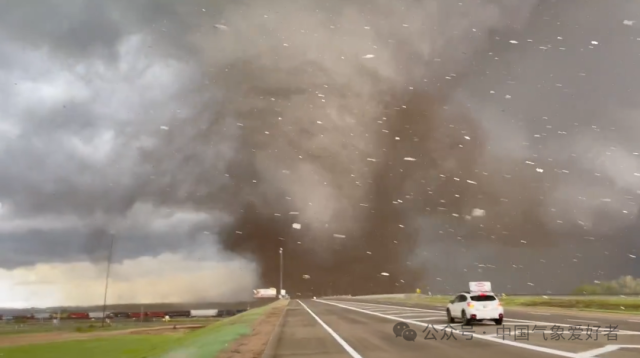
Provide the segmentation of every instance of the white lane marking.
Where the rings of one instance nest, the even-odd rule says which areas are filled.
[[[374,312],[384,314],[388,314],[403,313],[407,313],[407,311],[405,310],[396,310],[392,311],[386,310],[384,311],[371,311]],[[414,316],[416,314],[420,314],[420,312],[413,312]]]
[[[599,322],[593,321],[583,320],[579,320],[567,319],[567,321],[577,322],[592,323],[597,323]]]
[[[577,354],[577,357],[581,358],[594,357],[604,354],[609,353],[622,348],[640,348],[640,345],[607,345],[607,346],[592,350],[583,352]]]
[[[353,307],[362,307],[369,308],[373,310],[383,310],[391,308],[400,308],[408,310],[417,310],[422,311],[425,309],[411,307],[397,306],[386,305],[382,305],[374,304],[376,305],[370,304],[365,304],[361,305],[356,305]],[[433,311],[436,312],[441,312],[439,311]],[[346,305],[349,306],[351,305]]]
[[[441,313],[444,311],[426,309],[410,307],[396,306],[380,304],[362,304],[364,305],[381,307],[396,308],[404,308],[410,310],[422,311],[427,312],[432,312]],[[348,302],[351,303],[358,303],[356,302]]]
[[[363,358],[359,354],[340,337],[317,316],[304,304],[299,300],[297,300],[320,324],[327,332],[331,334],[336,341],[354,358]]]
[[[442,319],[439,317],[433,317],[429,318],[413,318],[410,320],[419,321],[426,321],[431,320]],[[398,320],[402,321],[403,319],[400,317],[398,317]]]
[[[441,314],[429,313],[411,312],[413,313],[409,313],[399,314],[395,315],[395,317],[406,316],[414,316],[418,315],[423,316],[433,316],[437,315],[439,317],[443,318],[443,319],[447,317]],[[375,312],[377,313],[381,313],[385,314],[382,312]],[[375,311],[370,311],[373,312]]]
[[[478,335],[474,335],[474,337],[498,343],[531,350],[573,358],[579,358],[576,353],[567,352],[543,347],[535,346],[513,341],[501,340],[501,339],[488,336]],[[393,320],[397,320],[394,317],[381,314],[339,304],[332,302],[320,300],[315,301],[346,308],[352,310]],[[413,320],[402,320],[405,322],[417,325],[418,326],[429,326],[429,324]],[[432,325],[434,328],[448,330],[452,330],[444,326],[438,326]]]

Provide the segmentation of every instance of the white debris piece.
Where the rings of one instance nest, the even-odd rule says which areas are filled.
[[[543,172],[544,170],[540,168],[536,168],[536,171],[539,172]]]
[[[465,139],[469,140],[472,139],[468,136],[464,136]]]
[[[389,276],[389,273],[383,272],[380,274],[384,276]]]
[[[518,42],[519,41],[511,40],[510,43],[517,44]]]
[[[292,226],[294,229],[301,229],[301,224],[297,223],[293,223]]]
[[[636,258],[636,256],[634,255],[629,254],[630,257],[632,258]]]
[[[376,56],[372,54],[369,54],[364,56],[361,58],[366,58],[366,59],[370,58],[374,58]]]
[[[532,283],[528,283],[528,285],[533,286],[535,285]]]
[[[300,213],[298,212],[291,212],[288,214],[293,215],[297,215]]]
[[[405,157],[404,160],[407,161],[416,161],[416,159],[414,158],[409,157]]]
[[[160,128],[164,130],[167,130],[170,129],[166,126],[161,126]]]
[[[485,216],[486,213],[485,210],[480,209],[478,208],[474,208],[472,211],[471,215],[475,217],[481,217]]]
[[[377,159],[367,158],[368,161],[372,161],[375,162],[376,160]]]
[[[625,25],[631,26],[637,21],[633,20],[624,20],[623,23]]]
[[[510,95],[506,95],[505,97],[506,99],[510,99],[512,97]]]
[[[240,231],[236,231],[237,234],[242,234],[242,232]]]
[[[469,180],[467,180],[467,183],[473,184],[477,184],[477,182]]]
[[[311,277],[308,275],[303,275],[303,277],[302,275],[303,279],[308,279]]]
[[[591,44],[597,45],[599,43],[596,41],[591,41]]]
[[[213,26],[219,29],[227,31],[229,28],[226,26],[221,24],[217,24]]]
[[[347,236],[340,234],[333,234],[333,237],[340,238],[344,238]]]

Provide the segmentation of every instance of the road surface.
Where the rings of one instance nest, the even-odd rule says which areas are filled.
[[[445,307],[419,304],[404,304],[393,302],[327,299],[291,301],[285,313],[281,334],[276,344],[275,357],[333,357],[337,358],[356,357],[420,357],[431,356],[440,358],[469,356],[478,357],[494,357],[498,356],[532,358],[560,356],[576,358],[589,357],[618,358],[640,358],[640,316],[625,316],[564,314],[505,309],[504,325],[498,327],[493,323],[478,323],[471,327],[463,327],[458,323],[447,326]],[[416,332],[416,340],[408,341],[402,336],[396,338],[393,327],[398,322],[404,322]]]

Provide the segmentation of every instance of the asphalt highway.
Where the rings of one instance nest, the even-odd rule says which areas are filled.
[[[285,313],[282,330],[276,345],[275,357],[410,357],[432,356],[441,358],[470,356],[477,357],[549,357],[556,356],[578,358],[596,357],[611,358],[640,357],[640,319],[635,316],[618,315],[546,312],[539,310],[529,312],[525,310],[506,308],[504,324],[498,327],[493,323],[477,323],[470,327],[461,327],[460,323],[448,325],[443,306],[388,302],[338,299],[310,300],[291,301]],[[397,338],[393,327],[398,323],[404,323],[406,327],[400,327]]]

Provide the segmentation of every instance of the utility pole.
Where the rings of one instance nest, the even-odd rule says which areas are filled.
[[[279,252],[280,256],[280,298],[283,298],[283,291],[282,293],[283,287],[283,248],[280,248]]]
[[[104,294],[102,323],[101,326],[104,327],[106,316],[106,312],[107,296],[109,279],[110,273],[110,269],[112,258],[114,242],[115,238],[115,234],[111,233],[111,242],[110,247],[107,264],[107,268],[105,284],[105,289]]]

